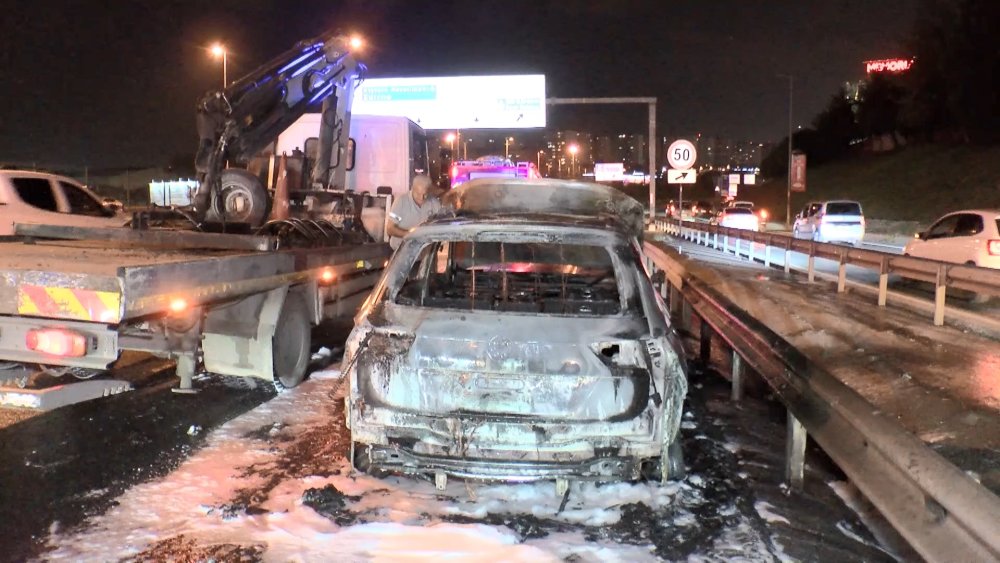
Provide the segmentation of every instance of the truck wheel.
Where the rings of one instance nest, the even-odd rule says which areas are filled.
[[[213,222],[242,223],[248,224],[253,228],[257,228],[265,222],[268,211],[268,193],[256,176],[245,170],[235,169],[227,169],[222,172],[218,191],[212,199],[208,220]]]
[[[311,343],[311,329],[309,315],[303,300],[299,295],[290,293],[286,298],[279,317],[272,343],[273,366],[275,383],[280,387],[291,388],[296,386],[304,379],[311,357],[310,353]]]

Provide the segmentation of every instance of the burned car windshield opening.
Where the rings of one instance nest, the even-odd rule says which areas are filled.
[[[558,315],[600,316],[619,315],[622,311],[621,298],[613,260],[607,248],[601,246],[544,242],[443,241],[426,244],[412,265],[408,276],[395,298],[396,304],[434,308],[516,312]]]

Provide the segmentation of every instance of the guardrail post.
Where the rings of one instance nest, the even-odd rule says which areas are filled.
[[[815,243],[811,243],[810,250],[808,258],[808,282],[812,283],[815,279],[815,257],[816,247]]]
[[[807,432],[804,426],[795,417],[789,410],[787,416],[786,455],[786,479],[791,487],[798,490],[802,489],[804,478],[804,472],[805,452],[807,440]]]
[[[947,283],[947,266],[942,264],[938,266],[936,278],[935,297],[934,326],[940,326],[944,325]]]
[[[838,271],[838,284],[837,289],[838,293],[844,293],[846,289],[846,279],[847,257],[847,250],[841,250],[840,255],[840,261]]]
[[[681,299],[681,328],[690,332],[691,326],[692,308],[690,303],[686,300],[685,301],[678,290],[678,295]]]
[[[750,237],[749,243],[748,258],[750,262],[754,262],[755,258],[755,238],[752,234]]]
[[[699,324],[699,333],[700,347],[699,354],[702,365],[707,365],[710,363],[711,355],[711,342],[712,332],[710,328],[702,317]]]
[[[744,375],[743,360],[735,349],[732,352],[731,385],[731,399],[734,401],[741,401],[744,395],[745,382]]]
[[[728,234],[724,234],[723,237],[722,253],[727,253],[729,249],[728,246]]]
[[[880,261],[879,289],[878,298],[878,307],[885,308],[887,301],[888,282],[889,274],[889,257],[883,256]]]
[[[765,268],[770,268],[771,264],[771,247],[768,240],[765,242],[764,257],[764,262]]]
[[[790,273],[790,264],[791,250],[792,240],[787,238],[784,253],[784,260],[783,264],[785,274]]]
[[[668,306],[672,317],[678,315],[681,310],[681,303],[682,297],[679,289],[672,285],[669,284],[669,293]]]
[[[714,249],[718,250],[719,246],[719,238],[718,231],[715,231],[713,234],[714,241],[712,245]]]

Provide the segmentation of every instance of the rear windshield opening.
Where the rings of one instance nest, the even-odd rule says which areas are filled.
[[[860,204],[853,202],[836,202],[832,203],[828,203],[826,213],[828,215],[862,215],[862,212]]]
[[[611,257],[607,249],[597,246],[548,243],[461,242],[429,243],[421,252],[395,299],[396,304],[452,309],[521,312],[543,314],[598,316],[615,315],[621,312],[620,294]]]
[[[751,215],[754,213],[750,209],[743,207],[735,207],[726,210],[726,214],[736,214]]]

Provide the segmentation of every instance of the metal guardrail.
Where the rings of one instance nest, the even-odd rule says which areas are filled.
[[[788,430],[786,476],[793,486],[802,486],[807,432],[817,442],[920,555],[930,561],[1000,561],[1000,536],[996,527],[1000,517],[1000,499],[920,441],[818,365],[811,362],[792,345],[689,272],[683,259],[663,243],[646,241],[644,249],[649,265],[666,273],[660,292],[668,301],[671,312],[679,315],[683,324],[698,317],[702,359],[708,359],[713,336],[723,341],[733,352],[733,400],[738,400],[743,396],[744,364],[760,375],[788,409]]]
[[[657,219],[652,223],[656,230],[685,238],[701,244],[728,251],[733,243],[736,254],[741,252],[739,241],[751,243],[746,251],[751,260],[760,258],[768,268],[772,265],[775,251],[783,252],[782,263],[786,272],[790,270],[789,255],[793,252],[801,253],[808,258],[807,274],[810,282],[816,277],[815,258],[823,258],[838,262],[838,292],[845,292],[847,283],[847,265],[879,272],[878,305],[885,308],[888,298],[888,281],[890,273],[908,279],[932,283],[935,287],[933,316],[935,325],[944,325],[945,319],[947,288],[954,288],[991,296],[1000,296],[1000,270],[991,269],[913,257],[837,244],[798,239],[788,235],[745,230],[672,219]],[[754,247],[757,243],[765,246],[761,253]]]

